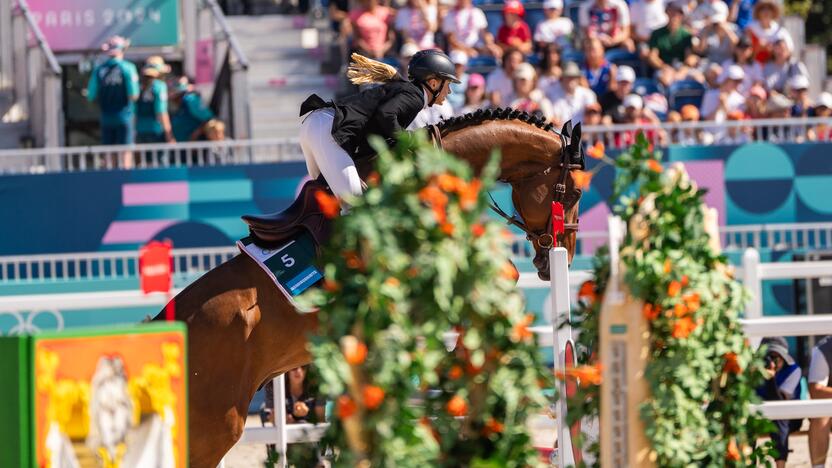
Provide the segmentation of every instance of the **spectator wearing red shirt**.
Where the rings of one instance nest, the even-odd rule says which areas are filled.
[[[635,45],[630,36],[630,21],[628,5],[622,0],[591,0],[582,4],[579,14],[579,23],[586,38],[598,38],[606,49],[623,47],[632,52],[635,51]]]
[[[510,0],[505,3],[503,10],[504,22],[499,28],[496,42],[502,52],[514,48],[519,50],[524,54],[530,54],[532,51],[532,36],[530,28],[523,18],[525,11],[523,4],[518,0]]]
[[[349,31],[353,36],[353,48],[361,54],[374,59],[381,59],[386,55],[393,45],[395,39],[395,35],[391,26],[395,18],[395,12],[391,8],[379,4],[378,0],[359,0],[359,7],[349,13],[348,24]]]

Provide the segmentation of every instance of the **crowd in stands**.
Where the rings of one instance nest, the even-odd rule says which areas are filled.
[[[809,97],[810,78],[806,66],[797,59],[793,38],[783,25],[781,4],[773,0],[572,0],[565,15],[564,0],[543,0],[542,14],[533,16],[519,0],[505,0],[500,16],[489,16],[471,0],[358,0],[350,10],[346,1],[337,0],[329,5],[334,27],[340,32],[346,53],[354,51],[406,69],[408,58],[420,49],[441,48],[450,55],[462,79],[443,110],[433,110],[413,125],[482,108],[506,105],[541,115],[558,125],[569,119],[586,123],[656,124],[661,122],[730,121],[771,118],[825,116],[832,114],[832,95],[824,93],[814,102]],[[690,131],[686,138],[700,142],[740,142],[756,138],[749,128],[730,124],[728,130]],[[806,139],[830,140],[830,128],[807,129]]]

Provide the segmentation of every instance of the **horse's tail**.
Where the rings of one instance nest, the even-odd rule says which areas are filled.
[[[358,85],[385,83],[398,79],[403,79],[396,69],[392,66],[363,56],[357,53],[352,53],[351,58],[352,61],[347,72],[347,76],[353,84]]]

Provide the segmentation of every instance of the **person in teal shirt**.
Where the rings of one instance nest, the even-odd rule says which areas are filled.
[[[139,81],[136,66],[124,59],[124,51],[129,45],[129,40],[119,36],[114,36],[102,45],[102,50],[107,54],[109,58],[94,68],[87,90],[87,97],[89,101],[98,103],[100,110],[101,143],[105,145],[117,145],[132,144],[134,140],[134,110],[135,102],[139,96]]]
[[[141,143],[175,142],[168,113],[168,97],[167,84],[161,79],[162,75],[169,72],[170,68],[160,56],[153,56],[148,58],[142,70],[141,91],[136,107],[136,142]]]
[[[178,141],[193,141],[199,139],[202,133],[203,125],[214,117],[213,112],[203,103],[199,94],[195,92],[186,77],[182,77],[175,85],[171,98],[177,104],[177,108],[171,118],[174,138]]]

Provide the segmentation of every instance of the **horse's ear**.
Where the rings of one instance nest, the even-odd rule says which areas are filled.
[[[564,124],[562,128],[560,133],[566,138],[570,138],[572,133],[572,124],[571,120],[570,120],[565,123]]]
[[[580,164],[582,170],[585,169],[585,160],[581,143],[581,139],[582,129],[580,121],[574,128],[572,136],[569,145],[568,153],[572,164]]]

